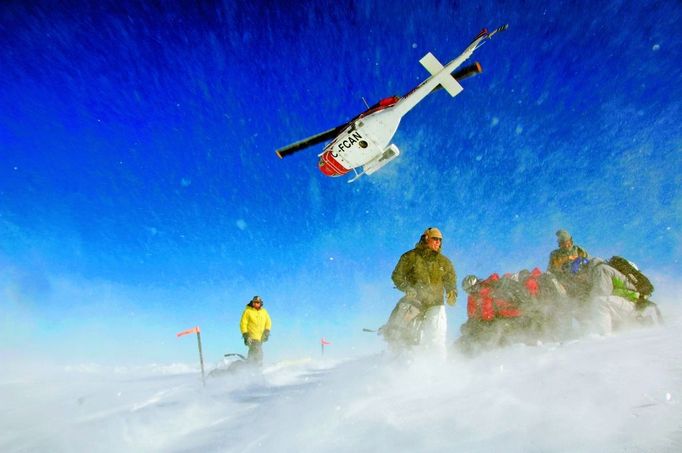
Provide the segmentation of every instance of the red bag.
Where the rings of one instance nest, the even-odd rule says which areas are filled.
[[[467,313],[468,317],[485,321],[491,321],[497,318],[513,318],[521,316],[521,310],[512,302],[495,296],[494,289],[500,279],[499,275],[494,273],[487,279],[481,282],[479,292],[468,295],[467,306]]]

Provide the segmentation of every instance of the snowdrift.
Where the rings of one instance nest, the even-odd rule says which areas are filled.
[[[16,375],[1,382],[0,393],[4,409],[0,418],[0,451],[301,451],[308,452],[331,451],[597,451],[682,451],[682,351],[682,324],[668,315],[666,326],[625,332],[611,337],[591,337],[561,344],[515,345],[469,358],[452,354],[447,361],[427,357],[393,358],[381,355],[337,362],[302,359],[265,366],[262,374],[243,373],[207,380],[204,388],[196,369],[179,365],[139,368],[71,367],[29,377]]]

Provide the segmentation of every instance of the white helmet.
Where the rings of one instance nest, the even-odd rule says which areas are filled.
[[[479,279],[474,275],[467,275],[462,281],[462,288],[468,293],[470,293],[479,282]]]

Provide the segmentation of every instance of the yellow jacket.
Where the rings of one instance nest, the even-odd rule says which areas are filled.
[[[240,324],[241,334],[248,333],[249,338],[260,341],[264,330],[271,330],[271,319],[266,309],[261,307],[258,311],[249,304],[246,307],[241,318]]]

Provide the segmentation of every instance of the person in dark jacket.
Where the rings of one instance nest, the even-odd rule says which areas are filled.
[[[392,279],[396,287],[406,294],[397,304],[387,322],[380,332],[389,343],[400,346],[431,343],[444,348],[447,319],[444,308],[444,293],[449,306],[455,305],[457,295],[455,270],[451,261],[441,253],[443,237],[439,228],[431,227],[424,232],[415,247],[401,256],[392,274]]]
[[[453,264],[446,256],[441,253],[443,237],[438,228],[430,227],[423,233],[415,248],[402,255],[392,274],[392,279],[396,287],[405,293],[407,297],[416,299],[425,307],[445,304],[443,298],[445,292],[447,299],[447,303],[452,306],[455,304],[457,295],[456,282],[456,274]]]
[[[558,248],[552,251],[549,258],[548,271],[552,272],[556,274],[568,271],[568,267],[576,258],[588,258],[588,253],[582,248],[574,244],[572,237],[568,231],[561,229],[556,232]]]

